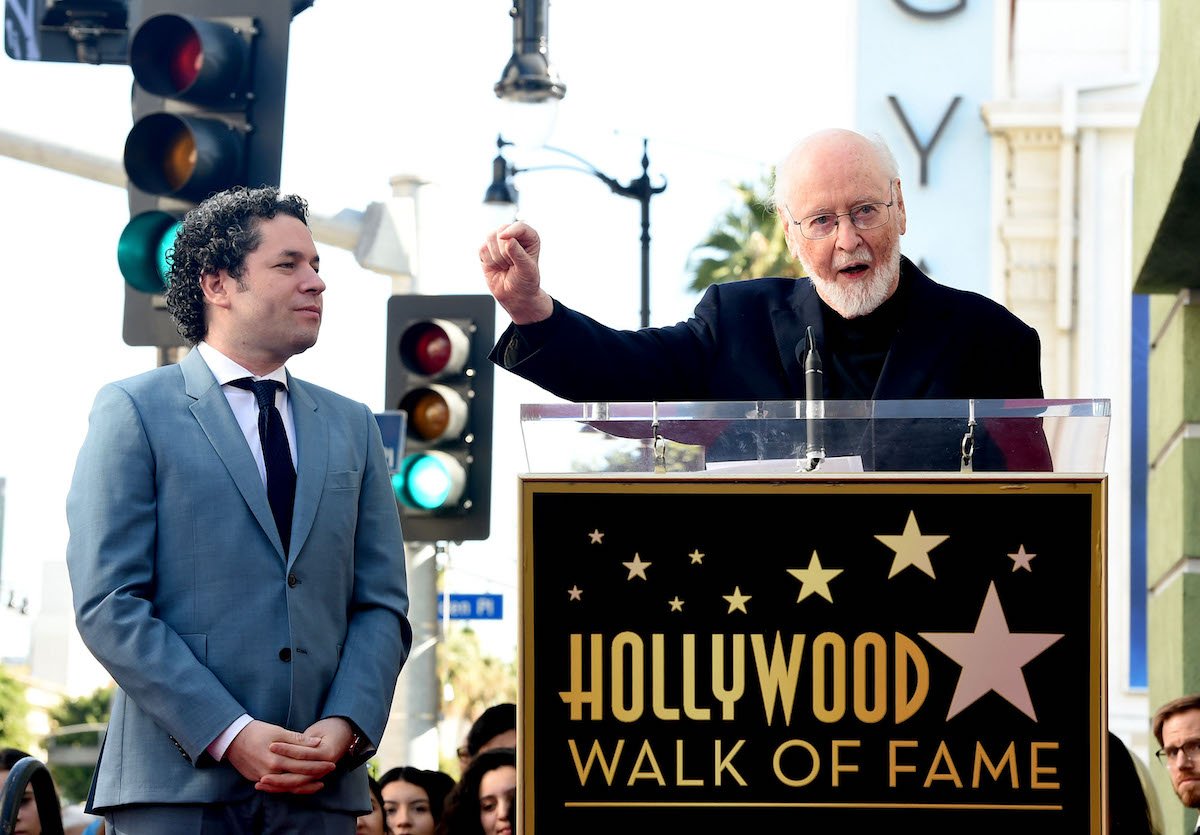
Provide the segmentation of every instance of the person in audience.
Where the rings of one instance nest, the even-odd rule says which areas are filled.
[[[516,751],[512,748],[492,748],[477,755],[470,763],[458,784],[447,800],[445,813],[435,835],[512,835],[516,830],[516,788],[517,784]]]
[[[380,784],[374,779],[369,777],[368,782],[371,804],[371,812],[357,817],[355,835],[385,835],[387,831]]]
[[[14,835],[41,835],[42,831],[41,817],[34,795],[32,783],[28,783],[25,787],[14,829]],[[0,752],[0,799],[2,799],[7,789],[7,781],[10,772],[19,761],[32,755],[18,749],[4,747]],[[59,815],[58,802],[56,797],[54,814]]]
[[[379,780],[388,835],[432,835],[442,816],[445,800],[454,786],[454,781],[450,776],[440,771],[425,770],[407,766],[390,769]]]
[[[517,741],[516,724],[516,705],[512,703],[501,703],[488,708],[478,717],[469,730],[465,743],[457,752],[461,770],[464,771],[471,760],[482,751],[500,747],[516,748]]]

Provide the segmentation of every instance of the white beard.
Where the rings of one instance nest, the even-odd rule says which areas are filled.
[[[847,278],[836,274],[833,280],[823,278],[807,263],[800,261],[820,298],[831,308],[844,318],[849,319],[865,316],[875,310],[892,295],[898,282],[900,255],[898,243],[889,252],[885,252],[880,260],[870,265],[867,272],[859,278]],[[865,253],[856,252],[844,259],[845,264],[854,261],[865,261]]]

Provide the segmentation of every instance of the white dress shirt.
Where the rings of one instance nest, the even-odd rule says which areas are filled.
[[[266,482],[265,461],[258,426],[259,407],[252,391],[229,385],[231,381],[247,377],[257,380],[267,379],[279,381],[283,387],[276,391],[275,404],[281,415],[288,439],[293,465],[297,464],[295,433],[287,389],[287,377],[285,368],[281,366],[263,377],[256,376],[207,343],[201,341],[196,348],[221,386],[258,467],[264,486]],[[221,761],[228,747],[240,731],[253,720],[251,716],[243,713],[205,749],[216,761]]]

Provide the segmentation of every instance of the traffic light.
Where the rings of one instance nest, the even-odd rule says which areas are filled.
[[[18,60],[89,63],[94,64],[126,64],[128,33],[126,25],[128,13],[127,0],[12,0],[5,0],[5,51],[9,57]]]
[[[134,123],[126,139],[124,154],[131,218],[118,243],[118,262],[126,283],[123,337],[126,344],[164,347],[183,344],[162,302],[170,249],[182,214],[212,193],[237,185],[279,185],[285,98],[288,43],[293,5],[280,0],[142,0],[130,16],[128,61],[134,76],[132,107]]]
[[[386,378],[386,408],[407,412],[407,454],[398,464],[392,480],[407,540],[420,542],[482,540],[489,537],[493,403],[493,367],[487,356],[494,340],[495,300],[489,295],[463,296],[394,295],[388,303]]]

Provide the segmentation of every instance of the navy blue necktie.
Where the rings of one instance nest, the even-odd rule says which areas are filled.
[[[286,433],[282,418],[275,404],[275,392],[284,385],[276,380],[263,380],[255,381],[250,378],[241,378],[232,381],[228,384],[253,392],[259,408],[258,428],[265,466],[268,498],[285,553],[289,550],[291,521],[293,512],[296,477]]]

